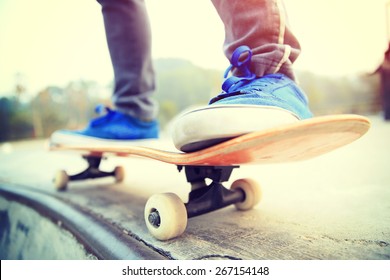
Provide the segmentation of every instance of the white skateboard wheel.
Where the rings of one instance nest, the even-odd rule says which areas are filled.
[[[180,236],[185,231],[187,224],[187,212],[184,204],[176,194],[170,193],[166,193],[164,194],[157,194],[150,197],[146,204],[144,214],[146,224],[149,231],[155,238],[162,241],[174,238]]]
[[[261,189],[259,184],[255,181],[251,179],[240,179],[235,181],[234,181],[231,186],[232,190],[236,189],[240,189],[244,192],[245,196],[245,197],[244,201],[235,204],[236,208],[243,211],[252,209],[255,206],[260,202],[262,195]]]
[[[57,191],[65,191],[67,187],[67,185],[69,181],[69,177],[65,170],[58,170],[54,178],[54,185]]]
[[[114,170],[115,176],[116,183],[117,182],[122,182],[124,180],[125,172],[123,167],[121,166],[116,166]]]

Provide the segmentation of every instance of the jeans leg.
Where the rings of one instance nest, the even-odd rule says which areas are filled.
[[[296,59],[300,52],[300,47],[299,43],[290,30],[287,23],[284,6],[281,0],[247,0],[243,1],[213,0],[212,1],[225,27],[225,35],[224,50],[225,54],[229,59],[237,46],[246,45],[250,47],[253,53],[251,69],[258,77],[273,73],[282,73],[294,80],[294,74],[292,68],[292,64]]]
[[[151,34],[148,15],[146,9],[145,4],[143,0],[96,0],[101,4],[108,46],[114,71],[115,81],[114,93],[112,100],[117,110],[131,115],[138,118],[147,120],[155,118],[157,113],[157,104],[151,97],[155,87],[155,78],[151,56]]]

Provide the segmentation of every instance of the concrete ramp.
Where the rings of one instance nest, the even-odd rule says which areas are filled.
[[[45,192],[20,186],[5,186],[0,183],[0,259],[42,259],[50,260],[57,259],[68,260],[75,259],[79,260],[86,259],[164,259],[161,255],[141,244],[97,217],[87,213],[78,207],[64,202]]]

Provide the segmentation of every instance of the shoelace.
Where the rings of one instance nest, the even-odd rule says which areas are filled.
[[[224,74],[224,81],[222,85],[222,92],[217,96],[213,98],[209,101],[209,105],[213,104],[213,103],[225,98],[230,97],[234,95],[241,95],[241,93],[236,90],[241,86],[256,78],[255,74],[251,72],[250,68],[250,64],[252,56],[252,52],[248,46],[240,46],[234,51],[230,60],[231,64],[226,70]],[[241,76],[232,76],[228,77],[230,72],[235,69],[236,69],[240,72]],[[247,53],[247,55],[244,60],[240,61],[240,58]]]
[[[239,90],[244,86],[248,84],[255,79],[257,79],[254,90],[263,91],[262,88],[267,87],[271,84],[275,83],[270,79],[258,79],[256,75],[250,70],[250,66],[252,55],[251,49],[247,46],[240,46],[233,52],[231,60],[230,59],[231,64],[226,70],[224,74],[225,80],[222,85],[222,93],[215,97],[210,100],[209,105],[210,105],[222,99],[233,96],[246,94]],[[230,72],[235,69],[239,70],[240,76],[232,76],[228,77]],[[246,57],[242,60],[239,60],[242,56]],[[276,75],[272,78],[278,78]],[[248,54],[245,56],[243,55]]]
[[[252,80],[256,78],[255,74],[251,72],[250,68],[250,64],[252,56],[252,50],[247,46],[240,46],[234,51],[230,60],[231,64],[226,70],[224,74],[225,80],[222,85],[222,90],[227,93],[232,92],[236,87],[235,85],[241,84],[243,82],[247,82]],[[228,77],[230,72],[234,69],[238,69],[242,76],[234,76]],[[240,61],[240,58],[247,53],[247,55],[244,60]]]
[[[101,116],[97,118],[90,121],[90,126],[96,126],[102,123],[110,120],[116,113],[116,112],[112,110],[108,107],[102,104],[100,104],[95,107],[95,113],[96,113]]]

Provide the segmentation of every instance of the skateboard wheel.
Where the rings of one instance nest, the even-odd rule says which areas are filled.
[[[116,166],[114,170],[115,178],[116,182],[122,182],[124,180],[125,172],[123,167],[121,166]]]
[[[149,231],[157,240],[166,240],[180,236],[185,231],[187,224],[187,212],[184,204],[176,194],[170,193],[166,193],[164,194],[157,194],[152,196],[146,203],[144,215],[146,224]]]
[[[262,195],[261,189],[259,184],[255,181],[251,179],[241,179],[234,181],[231,186],[231,190],[240,189],[244,192],[245,196],[245,197],[244,201],[235,204],[236,208],[243,211],[252,209],[255,206],[260,202]]]
[[[57,191],[65,191],[67,187],[67,185],[69,181],[69,177],[65,170],[59,170],[56,174],[54,180],[54,185]]]

